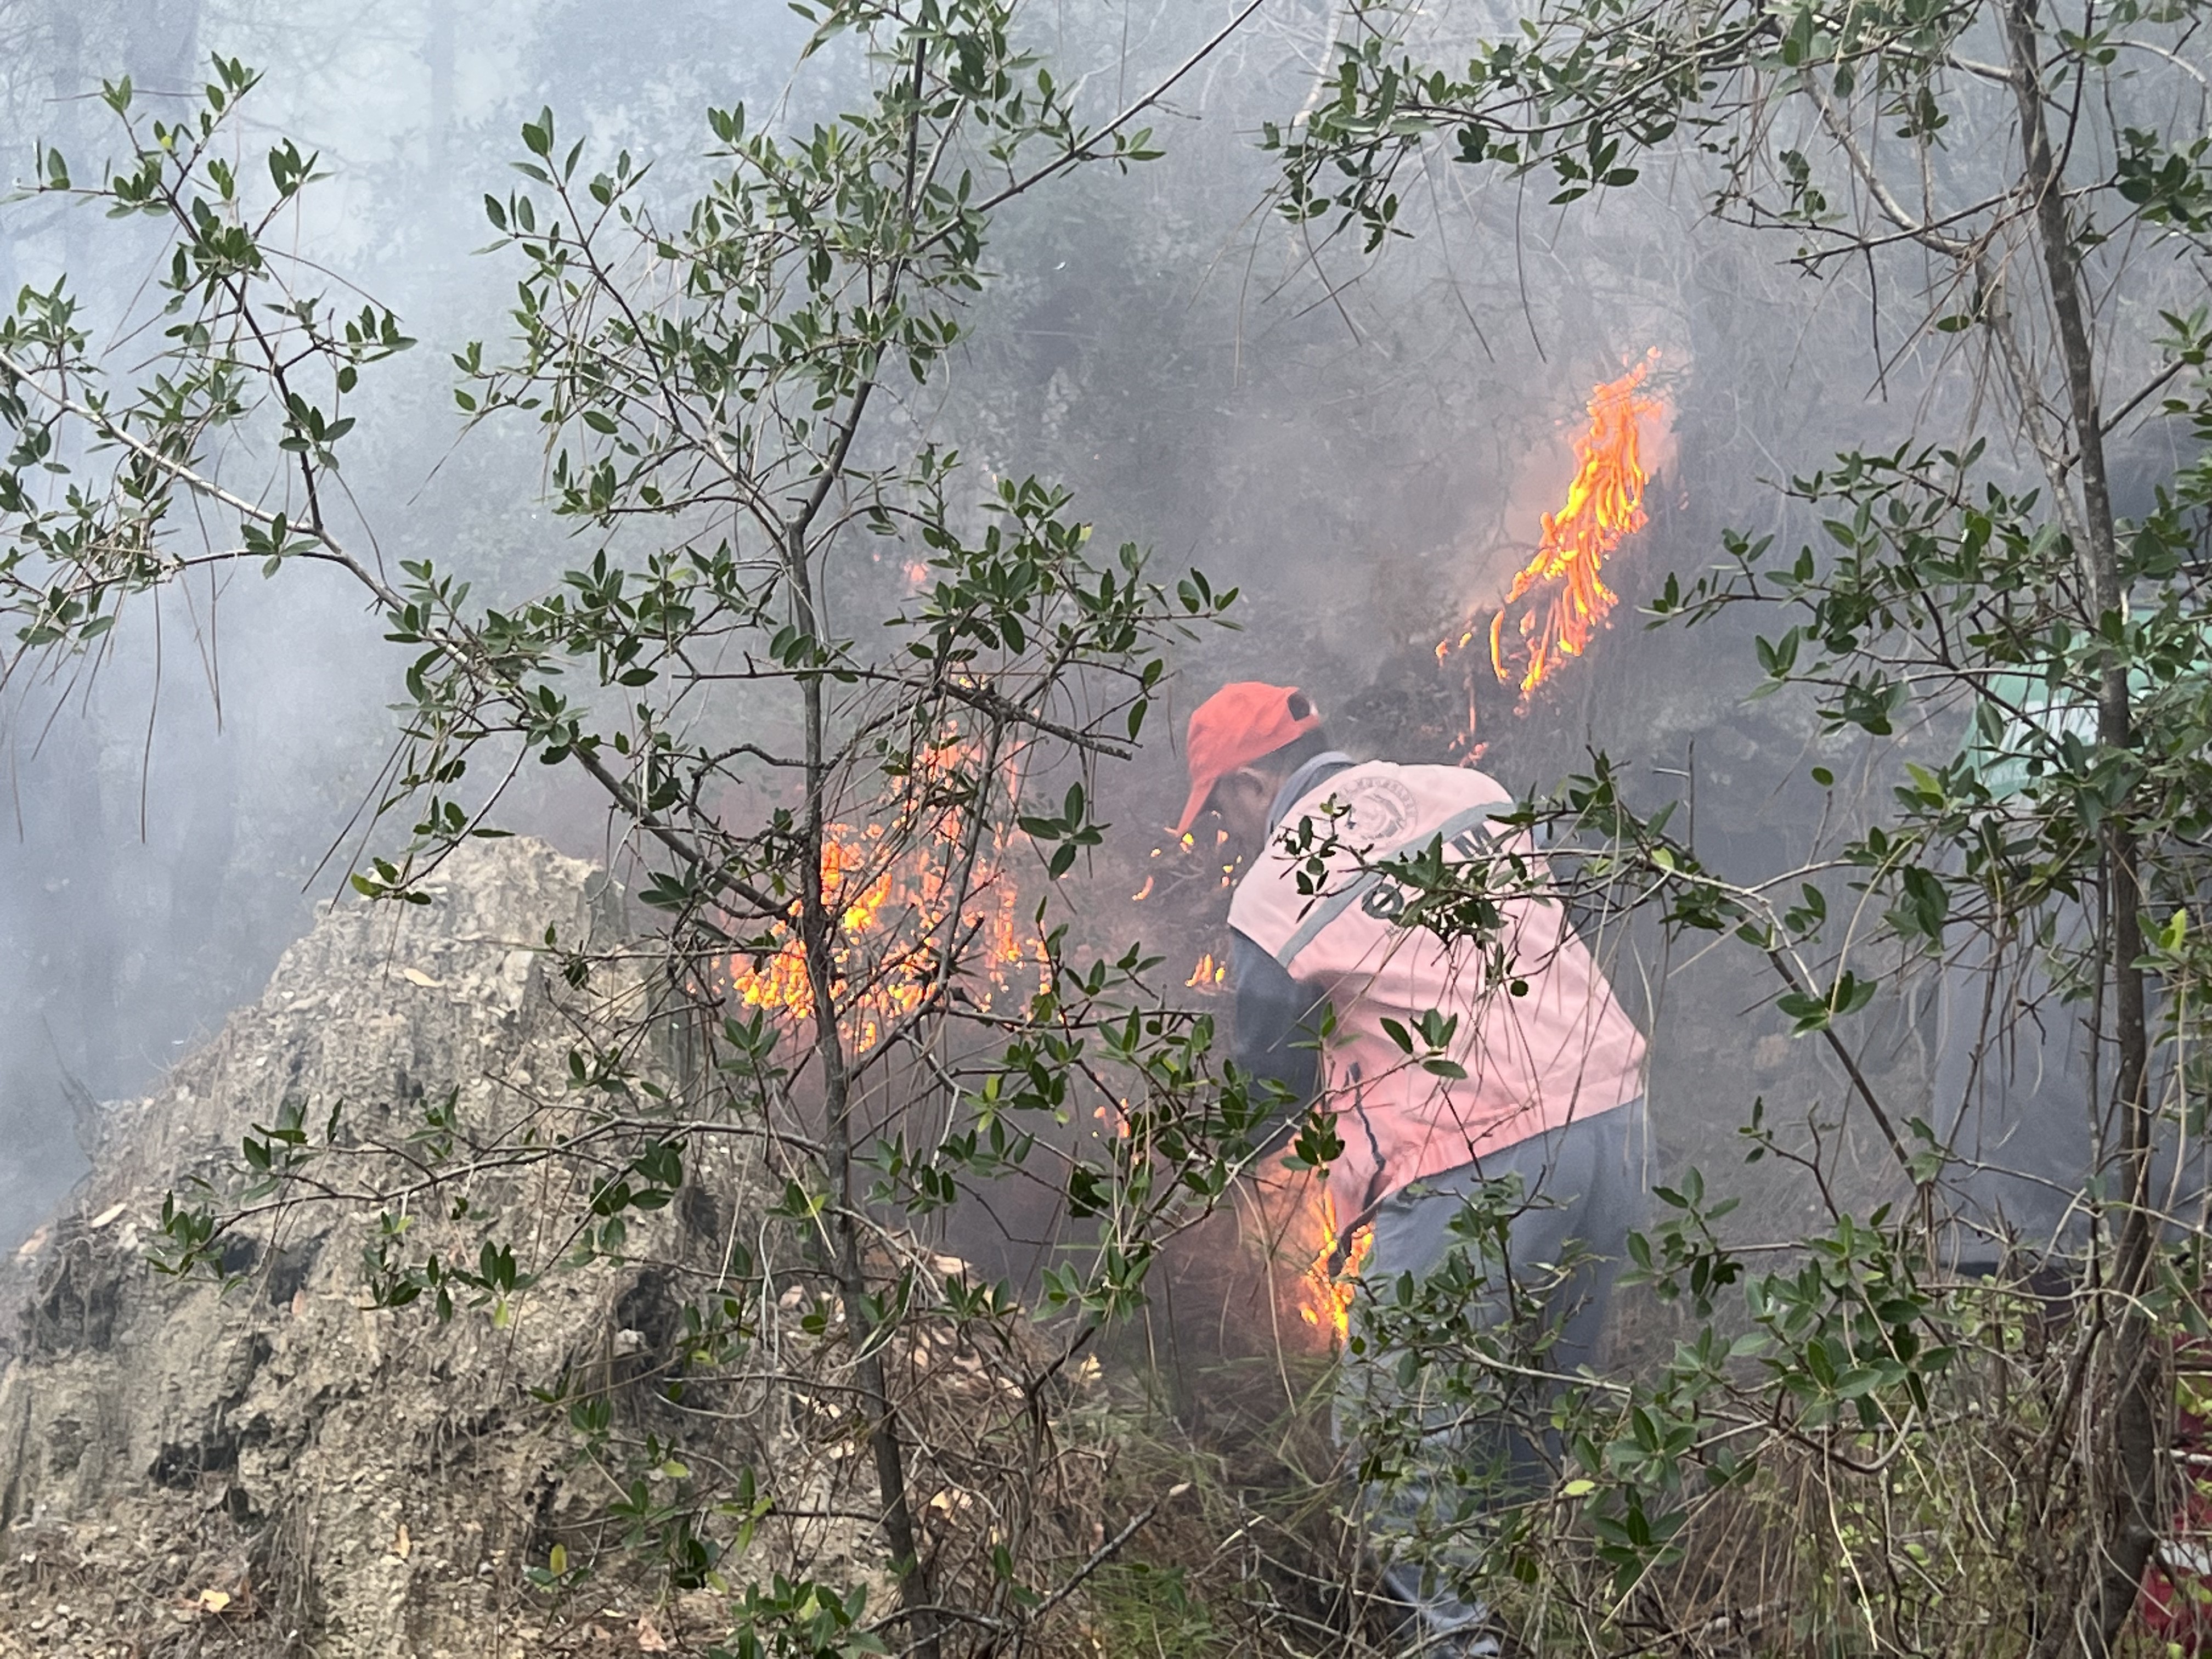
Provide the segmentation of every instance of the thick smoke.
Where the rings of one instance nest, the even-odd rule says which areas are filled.
[[[1008,210],[966,353],[903,416],[963,453],[974,477],[1033,472],[1066,482],[1104,539],[1137,541],[1243,590],[1243,631],[1208,640],[1188,664],[1183,708],[1226,678],[1297,679],[1357,746],[1413,759],[1465,688],[1435,665],[1434,645],[1520,564],[1571,462],[1567,445],[1590,386],[1658,347],[1677,454],[1620,578],[1632,601],[1663,570],[1705,563],[1725,525],[1773,528],[1770,481],[1853,435],[1895,426],[1918,391],[1909,361],[1886,372],[1826,343],[1856,336],[1870,296],[1853,275],[1808,283],[1705,230],[1694,168],[1574,215],[1443,165],[1416,176],[1407,212],[1427,234],[1383,259],[1269,216],[1260,125],[1297,111],[1328,55],[1334,8],[1317,0],[1272,6],[1151,118],[1167,157],[1118,178],[1098,170]],[[838,46],[795,66],[805,28],[778,0],[631,5],[605,0],[424,0],[366,9],[321,0],[16,0],[0,125],[10,172],[28,176],[34,140],[58,142],[88,176],[112,140],[96,83],[128,72],[149,112],[198,83],[208,53],[240,56],[265,72],[254,131],[294,135],[333,177],[301,226],[301,251],[394,309],[423,346],[376,382],[348,469],[360,520],[386,560],[431,555],[502,594],[542,587],[586,550],[531,508],[540,464],[526,430],[462,433],[446,354],[471,336],[497,337],[512,273],[466,251],[486,240],[480,197],[506,188],[517,125],[551,105],[563,132],[657,159],[671,194],[702,172],[705,105],[740,101],[790,127],[837,108],[857,63]],[[349,597],[294,572],[273,585],[248,572],[143,605],[100,659],[8,687],[0,863],[0,1240],[21,1237],[76,1176],[80,1120],[147,1080],[258,982],[347,867],[385,751],[397,663]],[[1696,773],[1701,839],[1768,868],[1802,851],[1813,810],[1780,787],[1804,747],[1780,714],[1744,716],[1745,656],[1734,635],[1644,637],[1626,618],[1493,749],[1492,764],[1520,787],[1573,770],[1593,744],[1632,756],[1635,787],[1671,795]],[[1102,117],[1166,73],[1231,14],[1218,0],[1060,0],[1031,9],[1030,27]],[[0,283],[47,285],[66,270],[95,327],[144,318],[149,240],[38,198],[0,211]],[[1176,806],[1178,763],[1161,727],[1143,758],[1106,781],[1134,867]],[[604,857],[610,828],[596,804],[536,780],[504,816],[580,854]],[[1730,1057],[1705,1054],[1695,1090],[1723,1136],[1750,1093],[1711,1082]],[[1704,986],[1726,1020],[1742,988]],[[1729,1036],[1744,1069],[1759,1031]]]
[[[398,664],[353,594],[300,570],[271,584],[246,568],[141,603],[98,657],[13,678],[0,712],[0,1235],[9,1246],[27,1233],[78,1175],[100,1101],[135,1092],[259,985],[315,902],[336,890],[362,842],[357,817],[388,750]],[[252,132],[295,137],[330,175],[299,228],[298,250],[328,268],[339,298],[354,287],[396,309],[424,346],[371,385],[348,476],[361,528],[387,562],[420,555],[462,567],[494,592],[537,587],[574,553],[561,531],[532,511],[539,466],[526,433],[493,433],[464,442],[446,354],[467,337],[498,333],[506,274],[468,251],[488,239],[478,202],[503,182],[517,125],[548,101],[609,143],[672,152],[679,173],[700,143],[706,101],[805,100],[789,74],[804,30],[781,5],[726,8],[427,3],[392,7],[40,0],[0,9],[9,66],[0,76],[0,147],[10,181],[31,179],[37,142],[61,149],[79,177],[95,177],[120,138],[98,95],[101,82],[131,77],[142,118],[175,118],[217,52],[262,70]],[[109,371],[127,376],[146,322],[155,244],[145,232],[39,198],[0,210],[0,290],[50,287],[64,272],[88,324],[112,345]],[[595,820],[554,797],[520,802],[533,826],[594,853]]]

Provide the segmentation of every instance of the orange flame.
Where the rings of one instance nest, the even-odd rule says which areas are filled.
[[[1191,976],[1184,982],[1187,988],[1211,990],[1221,985],[1225,980],[1226,963],[1218,963],[1211,952],[1206,952],[1199,960]]]
[[[1590,426],[1574,443],[1578,467],[1560,510],[1543,516],[1540,549],[1516,576],[1490,629],[1492,663],[1499,681],[1512,683],[1504,635],[1507,610],[1542,586],[1549,589],[1549,605],[1539,602],[1522,613],[1516,629],[1528,656],[1518,683],[1524,699],[1565,659],[1582,653],[1618,599],[1599,575],[1606,559],[1648,521],[1641,502],[1647,476],[1640,453],[1643,420],[1660,410],[1659,401],[1638,394],[1659,353],[1656,348],[1623,376],[1594,388],[1586,407]],[[1449,640],[1437,647],[1440,662],[1454,647]],[[1456,642],[1463,648],[1474,636],[1471,629]]]
[[[882,1024],[919,1007],[938,975],[940,938],[958,925],[976,933],[989,985],[975,996],[977,1006],[988,1010],[993,992],[1010,989],[1011,969],[1027,959],[1042,960],[1037,946],[1024,945],[1016,916],[1020,896],[1000,865],[1004,836],[992,836],[958,918],[954,917],[957,872],[945,860],[964,841],[960,809],[939,809],[940,822],[902,823],[892,843],[907,849],[892,857],[882,851],[888,832],[883,824],[832,827],[822,849],[820,868],[824,905],[836,915],[839,938],[833,951],[836,988],[862,1045],[875,1042]],[[731,991],[744,1005],[810,1019],[816,1004],[803,945],[787,924],[775,929],[781,940],[763,961],[741,954],[730,960]],[[926,752],[922,772],[943,777],[964,758],[957,744]],[[925,800],[934,792],[925,787],[915,793]]]
[[[1334,1200],[1324,1188],[1321,1200],[1321,1237],[1319,1249],[1302,1276],[1300,1316],[1308,1325],[1328,1329],[1340,1343],[1348,1335],[1351,1308],[1355,1296],[1358,1279],[1372,1246],[1372,1228],[1364,1224],[1354,1229],[1340,1262],[1338,1219]]]

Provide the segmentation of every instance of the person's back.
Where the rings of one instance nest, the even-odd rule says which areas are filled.
[[[1464,768],[1370,762],[1327,774],[1280,816],[1279,832],[1310,822],[1317,844],[1334,841],[1318,884],[1307,859],[1285,849],[1281,833],[1253,858],[1231,900],[1231,927],[1336,1014],[1336,1030],[1322,1050],[1323,1091],[1337,1111],[1346,1152],[1331,1174],[1340,1207],[1352,1214],[1412,1182],[1632,1101],[1641,1094],[1644,1045],[1558,900],[1544,890],[1542,866],[1525,834],[1501,841],[1493,815],[1510,807],[1507,792],[1485,775]],[[1398,924],[1410,896],[1371,865],[1440,842],[1448,862],[1517,854],[1525,878],[1495,866],[1502,923],[1498,939],[1444,941],[1425,928]],[[1458,1079],[1426,1068],[1388,1033],[1385,1019],[1412,1030],[1430,1010],[1457,1021],[1443,1056],[1467,1074]]]

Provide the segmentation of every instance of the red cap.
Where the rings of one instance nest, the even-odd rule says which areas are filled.
[[[1322,717],[1308,698],[1295,688],[1247,681],[1228,684],[1194,709],[1188,724],[1186,756],[1192,788],[1175,833],[1185,834],[1203,809],[1216,783],[1223,777],[1265,757],[1320,726]]]

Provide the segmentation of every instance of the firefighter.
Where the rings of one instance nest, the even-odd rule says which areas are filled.
[[[1372,1230],[1361,1276],[1371,1284],[1432,1273],[1462,1237],[1450,1225],[1485,1184],[1517,1176],[1522,1197],[1509,1227],[1516,1280],[1542,1279],[1541,1264],[1571,1264],[1553,1278],[1545,1311],[1557,1334],[1547,1366],[1557,1373],[1594,1364],[1627,1237],[1645,1215],[1644,1042],[1544,879],[1527,837],[1495,823],[1511,796],[1489,776],[1466,768],[1355,761],[1331,746],[1312,702],[1291,687],[1244,682],[1224,686],[1191,715],[1186,748],[1191,788],[1176,833],[1212,811],[1246,861],[1230,906],[1237,1059],[1329,1115],[1342,1148],[1325,1177],[1335,1214]],[[1472,1655],[1498,1651],[1478,1590],[1480,1549],[1437,1545],[1475,1449],[1464,1427],[1437,1429],[1403,1478],[1363,1494],[1362,1506],[1387,1589],[1409,1609],[1424,1651]],[[1537,878],[1504,896],[1498,939],[1453,941],[1396,921],[1409,896],[1372,866],[1434,846],[1456,863],[1517,853]],[[1455,1023],[1442,1052],[1408,1054],[1391,1029],[1414,1030],[1429,1011]],[[1510,1447],[1521,1488],[1540,1466],[1537,1449],[1521,1439]],[[1304,852],[1285,848],[1304,825],[1311,836]]]

